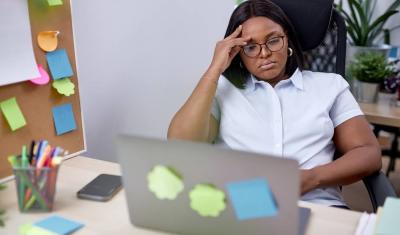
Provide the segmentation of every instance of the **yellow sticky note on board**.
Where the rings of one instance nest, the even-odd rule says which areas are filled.
[[[39,33],[37,37],[39,47],[44,51],[49,52],[56,50],[58,45],[58,37],[59,31],[43,31]]]
[[[47,0],[49,5],[50,6],[54,6],[63,5],[63,1],[61,0]]]
[[[0,108],[10,127],[12,131],[14,131],[26,125],[26,121],[23,115],[15,97],[14,97],[7,100],[0,102]]]

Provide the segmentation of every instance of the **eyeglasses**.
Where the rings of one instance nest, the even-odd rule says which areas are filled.
[[[274,52],[281,50],[284,46],[284,42],[283,38],[286,36],[277,36],[279,37],[274,37],[270,39],[265,43],[260,44],[258,43],[253,43],[243,46],[242,49],[245,55],[252,58],[257,57],[260,53],[262,49],[262,45],[265,45],[268,49],[269,51]]]

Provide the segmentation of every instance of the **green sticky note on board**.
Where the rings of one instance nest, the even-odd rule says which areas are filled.
[[[166,199],[173,200],[177,197],[179,193],[183,191],[184,187],[183,180],[182,182],[182,177],[176,170],[171,167],[161,166],[163,165],[156,165],[152,170],[147,177],[148,183],[148,187],[151,192],[153,192],[156,197],[161,200]]]
[[[381,235],[395,235],[399,234],[399,229],[400,207],[400,199],[388,197],[385,201],[382,213],[377,226],[376,230],[376,234]]]
[[[54,6],[63,5],[63,1],[61,0],[47,0],[49,5],[50,6]]]
[[[75,89],[75,86],[71,81],[69,78],[64,78],[62,79],[58,79],[53,81],[52,87],[56,89],[58,93],[63,95],[68,96],[73,95],[75,92],[74,87]]]
[[[15,97],[13,97],[0,103],[0,108],[10,127],[12,131],[14,131],[26,125],[26,121],[22,113]]]
[[[207,217],[218,217],[222,211],[224,211],[226,207],[225,194],[223,191],[210,184],[199,184],[189,193],[190,201],[191,201],[190,206],[193,210],[197,212],[200,216]]]

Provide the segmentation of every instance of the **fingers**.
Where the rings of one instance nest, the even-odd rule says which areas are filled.
[[[237,46],[233,48],[232,48],[231,52],[229,54],[230,59],[232,59],[234,57],[240,52],[241,48],[242,47]]]
[[[232,34],[225,38],[227,40],[235,38],[239,36],[242,30],[242,25],[238,25],[240,26],[236,28],[236,29]]]

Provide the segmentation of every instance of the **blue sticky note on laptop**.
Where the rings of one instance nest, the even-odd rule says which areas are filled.
[[[65,49],[60,49],[47,53],[46,56],[48,65],[51,73],[54,80],[65,78],[73,76],[73,72],[67,53]]]
[[[247,220],[261,218],[265,217],[276,216],[278,212],[278,209],[275,200],[268,183],[266,179],[253,179],[249,180],[229,183],[227,185],[228,192],[236,215],[239,220]]]
[[[57,234],[64,235],[70,234],[74,232],[84,226],[84,225],[78,222],[64,218],[60,216],[55,215],[34,223],[34,226],[40,227],[46,230],[53,232]]]
[[[58,106],[52,108],[54,123],[57,135],[61,135],[76,129],[76,125],[71,102],[70,103]]]

